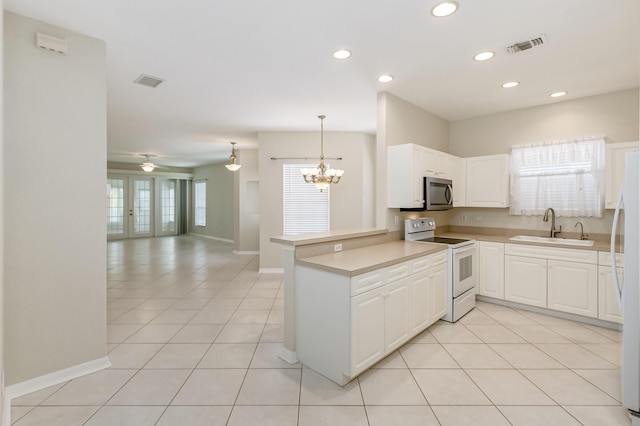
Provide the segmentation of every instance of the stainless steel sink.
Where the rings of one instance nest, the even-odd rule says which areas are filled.
[[[593,246],[595,241],[591,240],[584,240],[564,238],[554,237],[555,238],[547,237],[536,236],[522,235],[516,235],[518,236],[511,237],[510,240],[514,241],[533,242],[538,243],[561,244],[565,245],[586,246]]]

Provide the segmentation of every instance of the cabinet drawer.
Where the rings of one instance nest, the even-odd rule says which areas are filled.
[[[385,284],[386,282],[386,269],[382,269],[374,271],[368,273],[356,276],[351,279],[351,295],[353,296],[372,290]]]
[[[547,259],[561,260],[586,263],[596,264],[598,260],[598,255],[596,251],[588,250],[573,249],[544,246],[539,246],[516,244],[505,244],[505,254],[510,255],[532,257]]]
[[[387,283],[391,283],[406,277],[410,274],[409,269],[410,262],[405,262],[399,264],[390,266],[385,269]]]
[[[448,258],[447,253],[448,255],[448,253],[449,252],[446,250],[430,255],[429,257],[431,260],[431,267],[436,266],[447,262]]]
[[[610,252],[598,251],[598,265],[608,266],[612,266],[611,257]],[[615,253],[616,261],[616,267],[620,268],[624,268],[624,254],[620,253]]]
[[[416,274],[424,271],[428,269],[432,266],[432,256],[426,256],[410,261],[411,267],[411,274]]]

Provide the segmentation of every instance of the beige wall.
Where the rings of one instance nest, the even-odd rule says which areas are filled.
[[[421,145],[444,152],[449,152],[449,122],[385,91],[378,94],[377,139],[377,158],[376,162],[377,182],[378,187],[376,207],[377,217],[377,227],[386,228],[392,231],[403,231],[404,219],[427,216],[435,217],[437,222],[438,226],[446,226],[448,222],[448,214],[444,212],[402,212],[398,209],[387,209],[387,171],[386,158],[387,146],[409,143]]]
[[[625,142],[638,140],[639,93],[637,88],[595,96],[553,103],[546,105],[514,110],[451,123],[450,128],[450,153],[462,157],[509,153],[512,145],[530,144],[558,140],[605,135],[610,142]]]
[[[236,202],[235,213],[234,249],[238,252],[242,253],[251,252],[258,252],[259,248],[259,230],[260,220],[259,197],[259,185],[258,150],[239,150],[235,152],[238,156],[238,164],[242,165],[241,169],[236,172],[235,187],[235,197]]]
[[[317,165],[320,152],[320,132],[265,132],[259,133],[260,207],[260,269],[282,268],[282,254],[280,245],[269,242],[269,237],[281,235],[283,231],[282,160],[271,160],[270,157],[282,157],[311,158],[305,162]],[[365,164],[373,149],[374,137],[370,134],[351,132],[324,132],[324,151],[326,158],[343,157],[342,161],[326,160],[332,167],[344,169],[345,173],[340,183],[330,188],[330,225],[332,230],[367,227],[374,226],[374,200],[363,195],[371,192],[372,179],[371,168]],[[300,163],[306,160],[286,160],[290,163]]]
[[[3,110],[4,103],[3,86],[5,85],[0,85],[0,195],[0,224],[0,271],[4,271],[3,259],[4,257],[4,160],[4,128],[3,119],[4,115]],[[3,308],[4,300],[4,274],[0,273],[0,374],[2,378],[0,386],[0,419],[4,419],[4,397],[5,393],[4,378],[4,341],[4,312]],[[3,32],[3,20],[0,20],[0,81],[4,81],[3,72],[4,45],[3,41],[4,37]],[[0,0],[0,10],[3,10],[3,0]]]
[[[509,153],[512,145],[524,144],[566,139],[605,135],[609,142],[639,141],[639,89],[633,89],[506,112],[451,123],[451,152],[455,155],[465,157],[504,153]],[[449,224],[453,225],[540,230],[548,230],[548,223],[542,222],[541,216],[510,216],[507,209],[484,209],[456,208],[449,213]],[[575,232],[575,224],[579,219],[584,225],[586,233],[610,233],[613,215],[611,211],[606,211],[603,218],[559,218],[557,222],[567,232]]]
[[[201,167],[193,169],[193,181],[206,180],[206,227],[200,227],[193,226],[191,232],[198,235],[230,241],[234,240],[234,172],[229,171],[224,167],[224,163],[220,163]]]
[[[4,208],[4,244],[11,249],[4,252],[4,347],[6,382],[10,385],[104,357],[106,353],[106,231],[105,227],[106,125],[106,83],[105,44],[101,41],[14,14],[6,11],[4,26],[5,93],[4,140],[5,199],[10,201]],[[69,55],[61,55],[37,48],[34,42],[37,31],[64,39],[69,42]]]
[[[448,152],[449,148],[449,122],[404,100],[389,93],[383,91],[378,98],[378,102],[385,102],[385,137],[387,146],[410,143],[421,145],[444,152]]]

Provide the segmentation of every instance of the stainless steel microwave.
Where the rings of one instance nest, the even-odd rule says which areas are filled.
[[[453,195],[452,180],[429,177],[425,177],[424,182],[425,210],[429,211],[440,210],[447,210],[453,208]]]
[[[423,206],[418,208],[401,208],[400,211],[430,211],[447,210],[453,208],[453,193],[452,180],[430,177],[423,177]]]

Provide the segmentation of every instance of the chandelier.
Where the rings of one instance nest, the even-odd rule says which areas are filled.
[[[321,121],[321,149],[320,164],[315,168],[304,168],[300,170],[306,183],[312,183],[322,192],[329,187],[330,184],[337,184],[344,172],[343,170],[330,168],[328,170],[324,163],[323,142],[323,120],[327,117],[324,115],[319,115],[318,117]]]
[[[226,168],[231,171],[235,171],[240,170],[241,166],[240,164],[236,164],[237,158],[236,154],[235,153],[235,146],[236,142],[230,142],[232,145],[232,152],[230,156],[230,158],[231,164],[229,164],[225,165]]]

